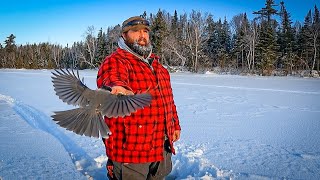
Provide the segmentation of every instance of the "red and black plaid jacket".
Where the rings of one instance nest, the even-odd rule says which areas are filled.
[[[148,91],[152,94],[152,100],[151,105],[132,114],[123,118],[104,118],[112,133],[108,139],[105,139],[106,151],[107,156],[113,161],[131,163],[141,163],[158,161],[163,160],[164,139],[166,134],[171,143],[170,148],[174,154],[172,140],[174,130],[180,130],[179,120],[177,114],[176,107],[174,103],[169,73],[158,61],[159,58],[153,54],[149,57],[154,60],[151,65],[139,59],[128,51],[118,48],[114,53],[107,57],[99,69],[97,77],[97,85],[100,89],[103,85],[110,86],[122,86],[136,93]]]

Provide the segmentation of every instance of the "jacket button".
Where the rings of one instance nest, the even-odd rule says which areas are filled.
[[[137,127],[142,128],[142,125],[140,125]]]

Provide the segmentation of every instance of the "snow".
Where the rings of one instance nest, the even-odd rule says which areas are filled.
[[[316,179],[320,179],[320,80],[313,78],[242,76],[230,75],[219,75],[210,73],[200,74],[184,73],[171,73],[172,86],[182,129],[181,139],[175,145],[177,153],[173,158],[173,170],[167,179]],[[100,139],[79,136],[60,127],[53,122],[50,117],[54,111],[64,110],[74,108],[64,103],[55,95],[51,80],[51,70],[26,70],[0,69],[0,179],[106,179],[105,165],[107,160],[103,143]],[[80,74],[90,88],[95,89],[96,70],[81,70]]]

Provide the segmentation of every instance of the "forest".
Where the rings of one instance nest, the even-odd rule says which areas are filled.
[[[320,18],[317,6],[312,7],[306,14],[303,22],[293,22],[283,0],[279,4],[275,4],[273,0],[267,0],[261,8],[253,12],[254,18],[248,20],[247,13],[236,14],[230,21],[223,17],[215,21],[213,14],[194,10],[190,13],[179,14],[176,10],[173,14],[160,9],[156,14],[142,12],[141,16],[149,20],[151,30],[150,35],[154,53],[161,57],[161,63],[171,71],[184,70],[199,73],[213,71],[217,73],[240,74],[253,74],[267,76],[279,76],[294,75],[318,77],[320,68]],[[0,68],[50,69],[55,68],[70,68],[79,69],[98,68],[102,61],[117,48],[117,43],[121,30],[120,24],[108,27],[106,32],[91,25],[86,29],[84,39],[66,46],[46,42],[21,45],[15,43],[16,35],[10,34],[0,45]]]

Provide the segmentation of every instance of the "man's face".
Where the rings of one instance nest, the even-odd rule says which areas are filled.
[[[123,37],[127,45],[135,52],[142,56],[145,56],[149,54],[151,50],[151,45],[149,37],[149,31],[146,29],[141,29],[137,30],[129,30],[128,32],[124,33],[123,32]]]
[[[149,33],[147,29],[141,29],[139,30],[130,30],[126,33],[125,34],[126,38],[125,36],[125,41],[132,44],[136,42],[140,45],[142,46],[146,46],[149,42],[150,41],[149,38]]]

